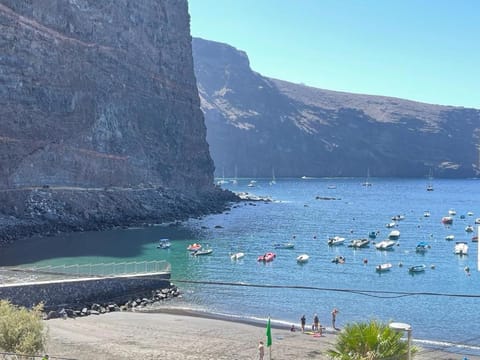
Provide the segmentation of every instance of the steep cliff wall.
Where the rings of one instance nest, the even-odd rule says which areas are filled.
[[[399,177],[425,177],[432,168],[436,177],[469,177],[479,175],[480,110],[434,105],[394,98],[344,93],[319,89],[268,78],[252,71],[246,54],[226,44],[193,38],[193,51],[197,81],[208,131],[207,137],[219,176],[224,168],[225,176],[233,176],[235,166],[239,176],[270,177],[274,167],[276,176],[365,176],[368,168],[372,176]]]
[[[231,195],[213,187],[213,165],[206,140],[206,130],[194,77],[187,0],[0,0],[0,240],[41,231],[95,229],[135,222],[171,220],[220,210]]]
[[[121,186],[151,183],[181,189],[208,188],[212,183],[213,166],[205,139],[205,130],[194,79],[189,28],[189,19],[186,0],[146,0],[142,1],[120,0],[0,0],[0,187],[51,185],[102,186]]]

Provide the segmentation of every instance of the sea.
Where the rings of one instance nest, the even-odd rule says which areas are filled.
[[[479,234],[474,220],[480,217],[480,179],[434,179],[434,191],[426,191],[427,179],[370,178],[371,186],[362,186],[363,178],[287,178],[270,185],[270,179],[256,179],[255,187],[247,187],[251,179],[242,179],[222,185],[230,190],[268,198],[272,201],[247,201],[232,205],[229,211],[180,223],[97,232],[75,233],[21,240],[1,250],[0,259],[1,266],[33,266],[133,262],[165,260],[171,264],[172,280],[181,290],[182,298],[163,306],[177,307],[250,321],[263,321],[269,317],[278,324],[299,326],[300,318],[304,313],[309,324],[317,313],[323,326],[331,327],[331,310],[338,308],[337,326],[341,328],[348,323],[373,319],[384,322],[394,321],[411,325],[413,338],[421,346],[459,353],[480,355],[480,310],[480,275],[478,267],[478,248],[472,237]],[[393,229],[400,231],[400,238],[391,251],[378,251],[373,243],[386,239]],[[210,246],[215,251],[209,256],[193,256],[186,249],[192,242]],[[356,249],[347,246],[352,239],[367,238],[371,231],[379,234],[368,248]],[[455,241],[466,241],[469,247],[467,256],[454,255]],[[333,236],[346,237],[344,245],[329,247],[326,240]],[[257,261],[257,257],[267,252],[276,252],[276,259],[267,263]],[[168,250],[156,248],[160,238],[170,238],[172,245]],[[375,270],[376,265],[390,262],[393,266],[389,272],[380,273]],[[412,274],[407,269],[415,265],[426,265],[425,272]],[[426,253],[416,253],[416,245],[422,241],[429,243]],[[454,212],[452,225],[443,225],[441,218]],[[294,243],[294,249],[275,249],[277,243]],[[309,261],[303,264],[297,263],[296,256],[308,253]],[[245,257],[236,261],[231,260],[230,254],[244,251]],[[402,219],[392,228],[385,227],[399,214]],[[331,262],[339,255],[346,259],[343,264]],[[474,226],[474,234],[464,231],[468,225]],[[454,241],[445,240],[447,235],[454,235]]]

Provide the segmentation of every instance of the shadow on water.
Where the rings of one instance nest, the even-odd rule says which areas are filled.
[[[198,235],[192,230],[179,225],[161,226],[125,229],[118,229],[100,232],[89,232],[61,234],[50,237],[35,237],[19,240],[0,250],[0,266],[16,266],[28,264],[36,264],[44,262],[53,263],[81,263],[96,262],[137,261],[142,260],[146,261],[157,260],[159,252],[151,249],[156,249],[156,245],[160,238],[168,238],[175,242],[175,240],[195,239]]]

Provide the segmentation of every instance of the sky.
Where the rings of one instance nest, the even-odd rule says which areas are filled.
[[[480,1],[474,0],[188,0],[192,36],[225,43],[246,52],[253,70],[265,76],[324,89],[366,94],[390,96],[414,100],[428,103],[480,108]]]

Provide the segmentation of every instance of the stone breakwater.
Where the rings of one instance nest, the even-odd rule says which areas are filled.
[[[3,210],[0,216],[0,246],[12,242],[16,239],[36,235],[50,236],[62,232],[89,231],[96,231],[125,226],[135,226],[178,221],[213,213],[217,213],[227,210],[230,203],[239,201],[238,197],[230,192],[215,187],[212,191],[200,193],[183,193],[159,187],[109,188],[92,189],[70,188],[40,188],[16,190],[0,191],[0,200]]]
[[[81,316],[97,312],[101,313],[124,310],[145,306],[154,302],[168,299],[179,295],[178,288],[170,283],[170,271],[146,274],[128,275],[109,277],[90,277],[23,283],[0,285],[0,299],[7,300],[16,305],[30,308],[38,304],[42,303],[48,318],[63,316]]]

